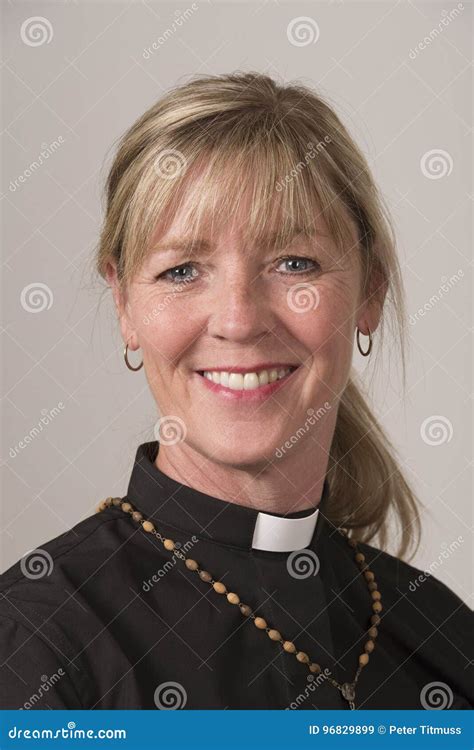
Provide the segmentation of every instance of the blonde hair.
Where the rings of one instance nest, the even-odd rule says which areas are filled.
[[[321,215],[340,252],[344,253],[354,246],[354,221],[358,231],[357,249],[363,269],[363,294],[373,294],[373,278],[381,279],[387,291],[377,341],[379,347],[387,321],[393,323],[405,383],[405,299],[392,224],[365,158],[334,111],[323,98],[301,83],[285,85],[255,71],[211,76],[197,76],[166,94],[145,112],[121,138],[107,179],[105,216],[96,258],[96,269],[103,278],[110,260],[116,263],[120,285],[124,290],[147,256],[158,221],[164,233],[181,204],[189,178],[197,175],[199,200],[191,201],[183,221],[192,238],[200,235],[201,224],[234,220],[245,194],[250,196],[250,209],[242,231],[256,243],[269,231],[276,231],[275,242],[283,248],[295,230],[312,233]],[[397,556],[404,557],[411,546],[419,547],[420,519],[417,500],[402,473],[394,449],[368,405],[354,369],[340,400],[327,471],[331,497],[327,515],[334,524],[348,528],[355,539],[367,543],[376,540],[381,549],[386,547],[391,514],[399,528]]]

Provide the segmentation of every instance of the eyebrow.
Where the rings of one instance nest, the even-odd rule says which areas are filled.
[[[199,238],[195,239],[177,238],[171,238],[163,242],[158,242],[153,248],[153,252],[159,252],[174,251],[180,254],[191,253],[194,251],[201,251],[209,253],[213,249],[210,242],[204,239]]]
[[[153,246],[153,252],[159,252],[174,251],[178,254],[191,254],[194,252],[200,252],[206,254],[210,254],[216,249],[211,242],[204,238],[190,238],[176,237],[177,238],[170,237],[167,241],[159,242]],[[288,245],[296,238],[301,236],[307,240],[311,239],[316,236],[324,237],[328,236],[321,231],[315,230],[308,231],[296,227],[291,233]],[[261,247],[268,248],[275,246],[278,238],[278,232],[274,231],[269,234],[259,243]]]

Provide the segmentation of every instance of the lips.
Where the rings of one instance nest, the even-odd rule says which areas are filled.
[[[252,373],[258,373],[263,370],[270,370],[274,369],[278,370],[283,369],[289,369],[294,370],[300,365],[296,364],[276,362],[277,363],[267,362],[252,366],[243,367],[241,366],[208,366],[194,370],[200,374],[202,374],[207,371],[210,372],[223,372],[243,374]]]
[[[298,367],[293,365],[278,369],[251,371],[241,368],[237,368],[244,371],[239,373],[233,370],[196,371],[196,374],[205,387],[228,398],[243,400],[259,400],[267,397],[284,385],[291,378]]]

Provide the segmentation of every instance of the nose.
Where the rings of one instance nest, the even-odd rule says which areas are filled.
[[[208,319],[208,332],[211,336],[237,342],[247,342],[259,337],[271,329],[270,320],[271,314],[269,302],[262,287],[257,278],[253,278],[246,273],[236,274],[229,273],[219,287],[212,300],[209,300],[210,312]]]

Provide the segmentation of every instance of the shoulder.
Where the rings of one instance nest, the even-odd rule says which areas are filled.
[[[75,666],[74,658],[78,649],[77,633],[92,639],[99,626],[94,620],[94,614],[88,606],[87,584],[121,544],[127,533],[126,528],[121,522],[124,514],[114,507],[105,512],[97,513],[82,520],[66,532],[41,544],[34,550],[26,554],[0,576],[0,708],[34,707],[46,708],[82,707],[82,696],[87,692],[87,679],[84,671]],[[47,675],[48,682],[42,683]]]
[[[64,533],[41,544],[18,560],[0,576],[0,629],[8,629],[15,623],[40,635],[48,633],[50,638],[57,637],[63,641],[63,650],[67,654],[69,650],[68,638],[62,636],[60,622],[68,619],[75,624],[83,611],[78,605],[79,598],[86,607],[89,599],[94,600],[97,587],[103,586],[105,567],[109,559],[116,566],[120,558],[120,551],[126,547],[124,543],[130,534],[130,526],[119,509],[112,507],[103,512],[86,517]],[[3,647],[7,647],[5,640],[1,639]]]
[[[450,630],[456,630],[459,638],[465,637],[466,643],[470,641],[470,634],[474,625],[474,612],[461,597],[431,571],[442,569],[444,559],[430,565],[431,570],[424,570],[394,556],[369,544],[359,543],[359,547],[374,573],[383,597],[393,608],[396,603],[402,602],[410,608],[404,610],[412,612],[413,616],[417,614],[440,627]]]
[[[39,545],[34,549],[28,552],[7,569],[0,577],[0,602],[4,601],[6,592],[21,591],[35,586],[36,582],[44,581],[51,585],[60,579],[68,566],[72,566],[80,560],[82,570],[87,560],[85,553],[91,550],[95,556],[102,556],[106,551],[103,546],[104,538],[109,537],[111,542],[114,535],[114,528],[124,515],[114,508],[110,508],[106,512],[96,513],[81,520],[67,531]]]

